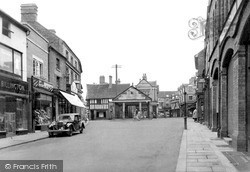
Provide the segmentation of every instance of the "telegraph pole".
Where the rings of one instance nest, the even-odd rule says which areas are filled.
[[[121,65],[116,65],[118,64],[114,65],[113,64],[112,68],[115,68],[116,74],[116,80],[115,82],[117,85],[118,81],[118,70],[116,69],[121,68]]]
[[[115,68],[116,74],[116,82],[115,80],[116,86],[116,97],[117,95],[117,91],[118,77],[118,70],[116,69],[121,68],[121,65],[118,65],[116,64],[111,67],[114,68]]]

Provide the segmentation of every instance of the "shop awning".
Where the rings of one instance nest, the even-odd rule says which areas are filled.
[[[81,107],[85,107],[83,103],[78,97],[77,95],[73,95],[60,91],[60,92],[69,102],[71,104],[75,106]]]

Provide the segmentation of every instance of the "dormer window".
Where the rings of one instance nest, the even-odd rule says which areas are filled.
[[[4,19],[2,21],[2,34],[10,38],[11,37],[11,33],[12,31],[10,29],[10,22],[8,20]]]

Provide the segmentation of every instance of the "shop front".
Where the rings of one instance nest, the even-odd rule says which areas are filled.
[[[85,108],[84,104],[83,103],[80,99],[78,95],[76,94],[70,94],[60,90],[57,91],[58,107],[58,115],[65,113],[78,113],[82,115],[84,114],[80,113],[83,111],[81,109]]]
[[[29,120],[30,116],[28,112],[28,101],[29,97],[28,92],[28,83],[23,81],[3,76],[0,76],[0,138],[16,135],[24,134],[28,133],[28,125],[30,125],[30,121]]]
[[[53,85],[47,82],[34,77],[32,77],[33,88],[32,91],[33,99],[32,106],[33,112],[33,118],[34,116],[33,122],[36,130],[46,130],[49,123],[52,122],[53,117],[52,110],[52,105],[53,89]]]

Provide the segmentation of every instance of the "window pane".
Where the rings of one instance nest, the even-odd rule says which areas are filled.
[[[21,63],[22,65],[21,61],[22,63],[21,54],[17,52],[14,52],[14,73],[21,76],[22,72],[21,74],[22,68],[22,66]]]
[[[12,50],[4,46],[0,45],[0,69],[13,73],[13,67],[12,54]]]
[[[40,75],[42,78],[43,74],[43,65],[44,64],[40,63]]]
[[[10,25],[9,21],[3,19],[2,24],[2,34],[6,36],[10,37],[10,30],[9,29]]]
[[[33,59],[33,60],[33,75],[36,75],[36,65],[35,67],[36,63],[35,59]]]

